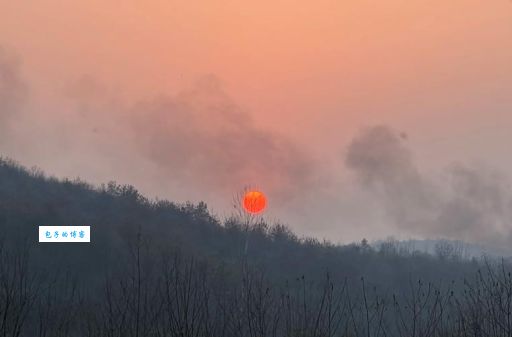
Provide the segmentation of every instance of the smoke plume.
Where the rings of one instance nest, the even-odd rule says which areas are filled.
[[[512,219],[512,193],[508,180],[502,175],[486,168],[471,168],[461,165],[454,165],[448,169],[437,179],[421,172],[416,166],[411,152],[407,146],[405,136],[386,126],[375,126],[362,131],[349,145],[345,160],[346,166],[354,172],[361,187],[370,193],[371,197],[378,199],[385,210],[391,222],[408,235],[419,235],[425,237],[445,237],[458,240],[504,246],[512,233],[510,219]]]

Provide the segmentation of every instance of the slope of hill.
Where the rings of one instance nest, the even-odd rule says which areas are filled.
[[[461,329],[472,329],[512,333],[512,326],[499,325],[512,311],[512,279],[505,264],[499,268],[473,260],[463,260],[456,254],[439,258],[416,251],[402,251],[399,246],[388,243],[377,249],[365,243],[342,246],[307,238],[299,238],[286,227],[258,222],[247,226],[241,217],[218,219],[212,216],[204,203],[186,204],[148,200],[134,188],[111,183],[97,188],[80,181],[60,180],[46,177],[39,171],[28,171],[8,159],[0,161],[0,228],[3,243],[0,247],[0,312],[4,318],[0,323],[0,330],[6,336],[365,336],[389,335],[440,336],[453,335]],[[38,244],[37,225],[91,225],[91,244]],[[493,313],[489,315],[474,314],[477,310]],[[476,271],[485,266],[485,275]]]
[[[252,263],[261,265],[274,276],[285,279],[303,275],[322,275],[328,270],[336,276],[353,278],[377,276],[382,285],[390,286],[404,278],[405,283],[412,276],[435,280],[440,273],[449,279],[460,278],[461,272],[472,270],[471,264],[453,260],[441,262],[426,254],[410,252],[404,256],[386,249],[376,250],[364,245],[339,246],[309,238],[299,238],[283,225],[270,226],[263,222],[254,224],[247,229],[242,218],[233,217],[225,220],[217,219],[210,215],[204,203],[179,205],[168,201],[151,201],[139,194],[133,186],[120,186],[112,183],[96,188],[81,181],[59,180],[45,177],[41,172],[30,172],[8,160],[1,160],[0,165],[0,227],[7,243],[13,240],[23,240],[31,246],[41,263],[54,264],[71,268],[79,263],[78,271],[89,277],[106,269],[119,252],[135,241],[139,233],[148,243],[153,251],[181,249],[185,253],[234,264],[243,256]],[[91,225],[91,244],[37,244],[37,225]],[[248,249],[245,253],[245,241],[248,240]]]

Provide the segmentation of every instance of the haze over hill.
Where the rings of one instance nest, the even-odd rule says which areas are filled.
[[[509,193],[505,177],[496,172],[511,172],[512,162],[509,155],[512,64],[512,9],[509,1],[437,0],[430,2],[393,0],[380,3],[368,1],[278,1],[236,2],[225,0],[197,3],[186,1],[76,1],[41,0],[34,3],[3,1],[0,7],[0,152],[29,166],[36,165],[59,177],[79,177],[96,184],[112,179],[136,185],[145,195],[180,201],[205,199],[217,215],[229,215],[232,195],[247,185],[256,185],[266,191],[270,199],[268,215],[288,222],[297,232],[347,243],[365,237],[371,240],[392,235],[403,238],[443,237],[499,245],[509,241]],[[368,172],[368,165],[347,160],[348,149],[366,151],[359,155],[384,157],[381,171]],[[349,148],[352,141],[366,137],[370,147],[382,137],[365,130],[381,125],[389,134],[375,154],[361,147]]]
[[[370,126],[359,130],[343,152],[346,175],[343,179],[333,173],[328,161],[317,158],[286,136],[258,127],[249,114],[235,104],[215,77],[204,78],[191,88],[174,96],[163,96],[126,106],[113,102],[101,102],[102,108],[90,106],[94,101],[85,100],[81,109],[62,114],[62,120],[48,120],[42,111],[38,114],[24,108],[30,101],[27,97],[29,90],[21,74],[20,65],[12,55],[4,51],[0,53],[1,85],[2,148],[18,153],[29,162],[37,159],[51,167],[58,162],[77,170],[70,176],[96,177],[92,181],[98,184],[114,177],[125,182],[140,182],[143,190],[161,191],[156,195],[180,196],[179,200],[206,200],[220,217],[230,214],[232,196],[244,186],[257,185],[270,196],[268,216],[286,221],[298,232],[320,238],[328,237],[340,242],[348,242],[365,237],[375,241],[391,235],[402,239],[415,238],[444,238],[481,244],[499,249],[507,249],[511,234],[512,194],[507,176],[494,169],[481,165],[455,164],[437,174],[425,171],[418,164],[410,147],[408,135],[385,125]],[[98,91],[93,82],[83,79],[70,93]],[[209,121],[207,116],[216,113],[216,122]],[[109,114],[100,114],[106,106],[110,107]],[[113,173],[102,181],[97,178],[106,176],[108,172]],[[33,136],[42,141],[31,142]],[[49,155],[49,150],[55,154],[55,158]]]

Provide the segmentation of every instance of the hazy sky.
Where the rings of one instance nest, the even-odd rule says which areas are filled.
[[[340,241],[381,238],[390,235],[418,237],[445,237],[497,242],[508,230],[508,208],[512,203],[507,174],[511,171],[512,115],[512,2],[501,0],[282,1],[182,1],[44,0],[0,1],[0,153],[60,177],[81,177],[96,184],[113,180],[134,185],[149,196],[183,201],[205,199],[219,215],[227,215],[232,195],[248,184],[262,187],[270,196],[269,216],[288,223],[299,232]],[[495,226],[486,238],[478,235],[482,227]],[[458,218],[472,213],[470,221]],[[474,207],[489,202],[489,208]],[[470,194],[478,197],[462,202]],[[487,218],[490,211],[499,219]]]

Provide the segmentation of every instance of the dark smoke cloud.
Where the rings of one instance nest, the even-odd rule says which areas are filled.
[[[403,232],[413,235],[432,237],[445,237],[502,246],[506,244],[512,233],[512,193],[506,177],[485,168],[470,168],[460,165],[455,165],[446,171],[442,179],[434,179],[422,173],[416,166],[411,153],[406,144],[406,137],[386,126],[375,126],[362,131],[349,145],[345,160],[346,166],[355,173],[360,185],[381,201],[391,221]]]
[[[314,184],[316,169],[310,157],[285,137],[257,127],[249,114],[241,109],[222,89],[220,82],[212,75],[199,80],[194,87],[173,97],[165,96],[136,104],[130,112],[139,150],[176,180],[207,190],[228,191],[234,192],[246,185],[255,185],[265,189],[278,201],[285,201]]]
[[[223,199],[231,203],[231,197],[247,186],[259,187],[266,191],[276,208],[293,201],[294,197],[318,188],[318,167],[311,157],[286,137],[256,126],[249,113],[237,105],[223,89],[219,80],[213,75],[202,78],[193,86],[174,95],[161,95],[150,99],[129,101],[123,100],[106,85],[92,75],[85,75],[69,82],[54,101],[38,102],[21,110],[27,98],[27,86],[21,77],[21,62],[17,57],[0,48],[0,136],[2,152],[20,160],[60,169],[73,176],[82,175],[96,183],[113,179],[141,187],[144,192],[180,200]]]

